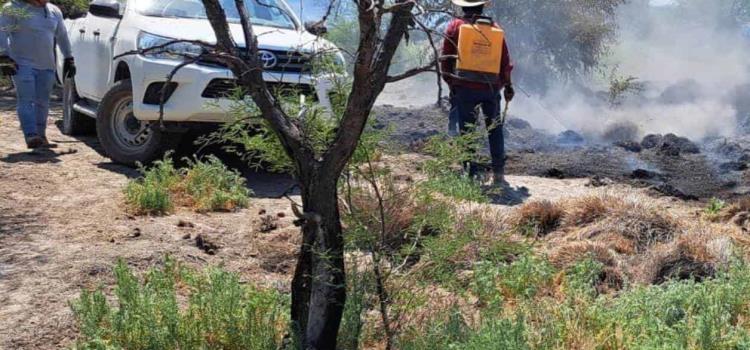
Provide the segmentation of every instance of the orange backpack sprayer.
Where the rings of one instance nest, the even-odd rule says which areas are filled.
[[[482,17],[477,19],[472,23],[468,23],[461,26],[459,30],[458,55],[456,69],[457,75],[462,79],[475,82],[483,83],[485,82],[490,83],[496,81],[500,73],[500,71],[505,34],[502,29],[494,26],[492,20],[488,18]]]

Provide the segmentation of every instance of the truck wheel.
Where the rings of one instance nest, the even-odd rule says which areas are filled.
[[[166,151],[174,148],[179,141],[180,135],[161,131],[157,128],[151,128],[151,123],[137,120],[133,113],[133,106],[132,85],[130,80],[120,80],[104,96],[98,110],[97,117],[97,132],[99,140],[106,154],[115,162],[132,166],[138,163],[147,164],[163,156]]]
[[[74,110],[73,107],[80,99],[77,93],[74,79],[71,77],[66,77],[63,84],[63,108],[62,133],[71,136],[92,134],[95,130],[95,119]]]

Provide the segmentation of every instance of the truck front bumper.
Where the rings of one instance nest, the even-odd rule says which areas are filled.
[[[220,83],[235,80],[231,71],[225,68],[198,64],[189,64],[179,69],[171,81],[176,84],[163,109],[163,120],[170,122],[227,122],[234,118],[231,113],[234,101],[224,97],[216,97],[215,87],[225,85]],[[130,63],[133,88],[133,110],[137,119],[145,121],[159,120],[160,110],[159,102],[154,103],[153,98],[154,87],[149,93],[150,101],[146,92],[152,84],[164,84],[168,75],[182,62],[170,60],[156,59],[136,55]],[[325,108],[330,108],[329,92],[332,85],[331,79],[324,77],[315,77],[309,74],[264,72],[264,80],[276,86],[290,87],[301,92],[306,91],[314,95]]]

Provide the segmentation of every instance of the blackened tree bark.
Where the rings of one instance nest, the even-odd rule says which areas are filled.
[[[404,38],[412,22],[412,9],[415,4],[412,0],[398,0],[391,7],[385,7],[384,0],[357,0],[360,35],[360,41],[353,72],[353,85],[345,110],[333,141],[325,151],[318,155],[306,141],[301,128],[279,106],[263,80],[261,63],[258,57],[258,44],[243,0],[234,0],[240,14],[246,48],[238,48],[234,41],[224,12],[218,0],[202,0],[217,40],[211,54],[213,59],[219,59],[231,69],[239,84],[251,97],[293,161],[302,191],[302,210],[294,208],[302,228],[303,240],[292,284],[291,316],[297,337],[305,349],[334,349],[346,299],[345,270],[343,253],[344,247],[338,204],[337,184],[343,170],[355,151],[375,101],[387,82],[399,80],[388,76],[388,69],[397,48]],[[384,31],[380,28],[384,18],[388,21]],[[239,55],[240,50],[246,51],[247,55]]]

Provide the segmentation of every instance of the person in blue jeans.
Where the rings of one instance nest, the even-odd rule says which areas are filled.
[[[63,14],[57,7],[45,0],[12,0],[4,5],[0,17],[0,67],[4,75],[11,76],[17,92],[17,112],[28,149],[55,147],[47,140],[46,133],[50,97],[55,79],[55,43],[59,48],[64,58],[66,75],[71,76],[75,75],[75,67],[68,35],[63,23]]]
[[[511,101],[515,94],[511,79],[512,65],[507,43],[503,42],[501,55],[500,74],[490,81],[480,82],[464,80],[457,75],[456,68],[457,45],[461,26],[467,23],[472,23],[479,18],[483,18],[483,9],[488,0],[452,0],[453,4],[462,8],[463,16],[455,18],[451,21],[446,29],[442,52],[441,68],[444,79],[451,89],[451,110],[449,116],[449,132],[458,124],[458,128],[461,134],[469,133],[478,121],[477,106],[481,109],[485,117],[485,123],[487,127],[494,180],[495,184],[504,185],[505,153],[503,127],[500,120],[502,93],[507,101]],[[471,162],[468,166],[469,175],[473,177],[478,175],[478,166]]]

